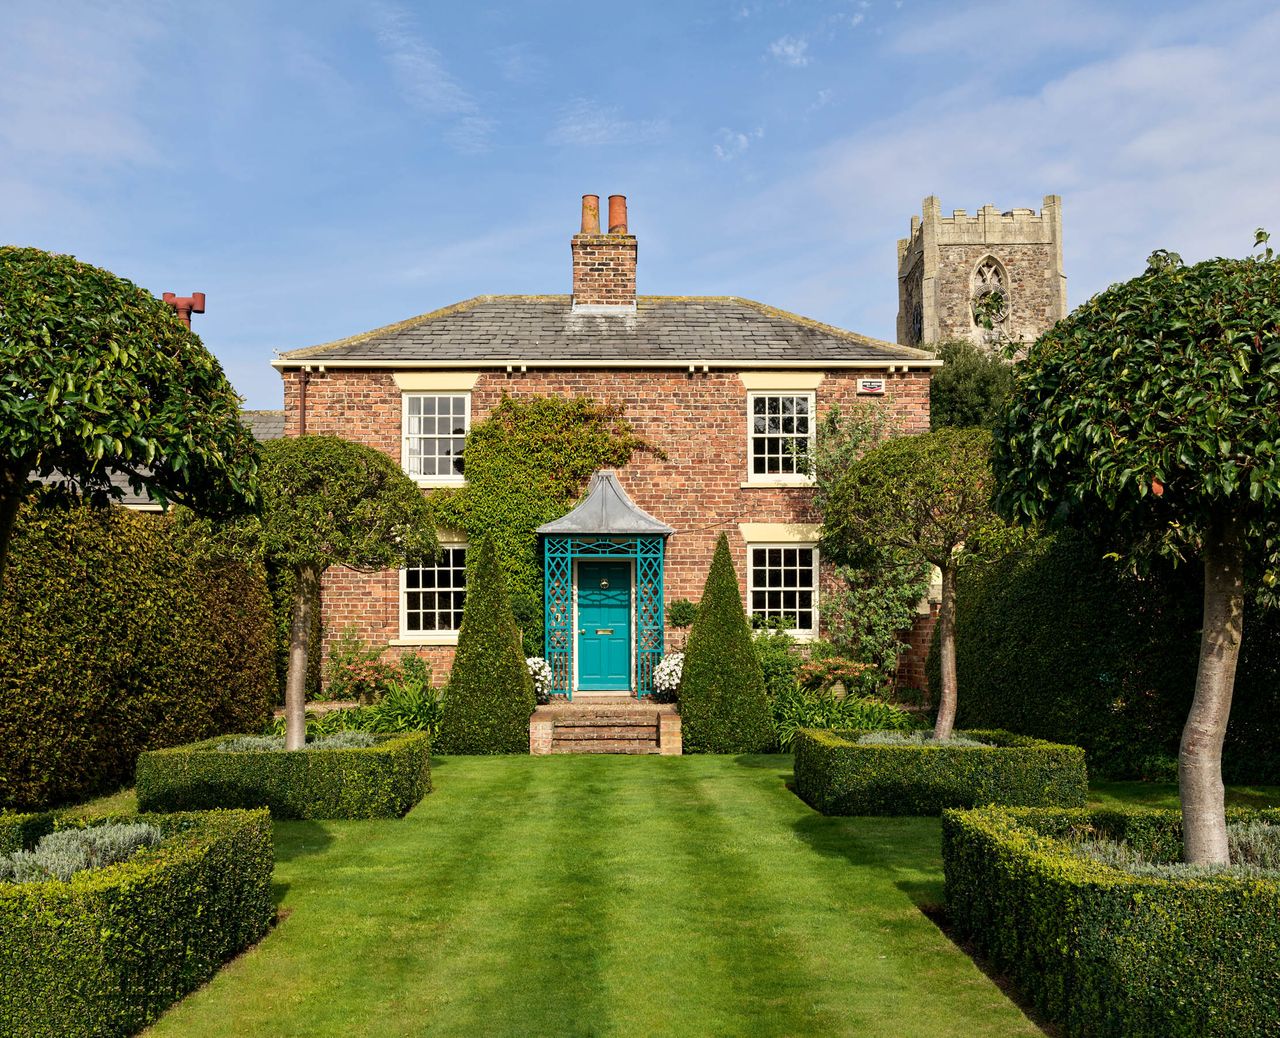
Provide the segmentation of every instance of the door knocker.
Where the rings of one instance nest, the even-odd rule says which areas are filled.
[[[609,581],[606,579],[602,579],[600,582],[600,588],[603,590],[607,590],[609,587]]]

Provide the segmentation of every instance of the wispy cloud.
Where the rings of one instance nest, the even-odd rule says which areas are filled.
[[[548,64],[545,58],[528,43],[516,43],[495,48],[491,53],[503,79],[516,85],[526,85],[538,82],[544,79],[548,70]]]
[[[809,44],[806,38],[791,35],[785,35],[771,42],[768,49],[771,57],[783,64],[794,67],[802,67],[808,65],[811,59],[807,52]]]
[[[137,104],[148,68],[143,53],[161,31],[154,12],[143,7],[132,13],[82,6],[74,11],[42,11],[36,5],[25,11],[8,11],[4,33],[0,37],[0,142],[9,156],[23,156],[24,162],[39,161],[146,164],[162,161],[162,153]]]
[[[376,38],[384,58],[405,101],[424,115],[434,120],[449,124],[443,136],[458,151],[475,152],[486,150],[495,122],[483,114],[477,101],[447,69],[443,56],[416,31],[410,11],[392,4],[378,3],[371,8]]]
[[[652,140],[667,134],[668,126],[664,119],[632,120],[624,118],[619,107],[604,105],[589,98],[576,98],[561,109],[557,122],[547,137],[550,144],[585,147]]]
[[[744,155],[753,143],[763,138],[764,130],[760,127],[744,132],[722,127],[717,131],[716,140],[713,146],[713,152],[716,158],[722,161],[730,161]]]

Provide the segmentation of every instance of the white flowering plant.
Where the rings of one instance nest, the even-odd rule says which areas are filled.
[[[552,667],[545,658],[535,656],[526,658],[526,664],[534,683],[537,703],[548,703],[554,678]]]
[[[684,653],[676,653],[666,654],[654,669],[653,676],[653,686],[654,698],[663,701],[674,701],[677,696],[683,672]]]

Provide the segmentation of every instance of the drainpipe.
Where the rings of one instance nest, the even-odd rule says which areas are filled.
[[[307,401],[307,392],[310,370],[309,366],[303,366],[300,371],[299,400],[299,435],[306,435]]]

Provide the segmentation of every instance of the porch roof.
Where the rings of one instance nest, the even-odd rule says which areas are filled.
[[[539,527],[537,533],[547,535],[653,535],[668,536],[674,533],[674,529],[654,518],[634,503],[619,483],[615,471],[606,469],[594,473],[585,499],[564,516]]]

